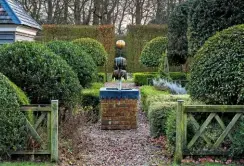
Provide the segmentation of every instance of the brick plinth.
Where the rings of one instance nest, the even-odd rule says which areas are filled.
[[[138,100],[136,99],[102,99],[101,102],[102,125],[101,128],[104,130],[117,130],[136,129],[137,127],[137,122],[138,104]]]

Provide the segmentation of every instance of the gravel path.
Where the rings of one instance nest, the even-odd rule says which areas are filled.
[[[86,149],[82,152],[83,164],[81,165],[86,165],[97,166],[95,165],[104,166],[132,166],[167,165],[168,160],[162,153],[162,148],[153,145],[150,140],[149,131],[149,126],[147,121],[143,113],[139,110],[138,123],[138,129],[135,130],[113,131],[100,130],[100,123],[94,124],[81,129],[79,132],[86,138],[85,142],[89,144]],[[137,88],[131,83],[124,83],[122,87],[131,88]],[[104,86],[114,87],[118,85],[115,83],[108,83]]]

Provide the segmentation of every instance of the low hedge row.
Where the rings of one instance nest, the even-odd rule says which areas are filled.
[[[157,77],[158,73],[154,72],[150,73],[135,73],[133,74],[134,82],[137,86],[149,85],[149,81]]]
[[[156,95],[154,96],[148,95],[151,96],[146,99],[146,104],[148,107],[147,113],[149,121],[150,127],[151,136],[154,137],[158,137],[166,134],[166,122],[169,111],[170,112],[175,109],[176,109],[177,104],[177,100],[183,100],[189,103],[190,99],[188,95],[176,95],[162,94],[160,95]]]
[[[151,73],[135,73],[133,74],[134,82],[137,86],[149,85],[152,80],[153,79],[158,77],[158,73],[157,72],[153,72]],[[173,80],[177,80],[186,81],[187,79],[187,75],[186,73],[178,72],[170,72],[170,78]]]
[[[162,94],[167,94],[170,92],[164,91],[158,91],[155,87],[151,86],[143,86],[140,88],[141,98],[142,110],[147,113],[148,111],[148,103],[146,103],[148,97],[151,96],[156,96]]]
[[[105,83],[106,81],[106,74],[104,73],[98,73],[97,80],[97,82]]]
[[[84,89],[82,92],[82,96],[81,105],[86,114],[88,118],[88,121],[97,122],[99,120],[100,116],[99,106],[100,102],[99,96],[100,88],[104,86],[103,85],[102,83],[92,83],[92,86],[88,89]]]

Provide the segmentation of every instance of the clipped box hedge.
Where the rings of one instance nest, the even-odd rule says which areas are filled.
[[[162,94],[167,94],[170,92],[164,91],[160,91],[155,88],[156,87],[150,86],[143,86],[140,88],[141,98],[142,110],[145,112],[147,112],[148,108],[148,105],[146,103],[148,97],[151,96],[156,96]]]
[[[157,72],[153,72],[151,73],[134,73],[133,75],[134,81],[137,86],[149,85],[150,81],[151,80],[157,77],[158,73]]]
[[[152,82],[153,79],[158,77],[158,73],[156,72],[150,72],[146,73],[135,73],[133,74],[134,82],[137,86],[149,85],[153,83]],[[169,75],[170,73],[170,77],[172,80],[183,81],[187,81],[187,73],[179,72],[170,72]]]
[[[98,121],[100,117],[100,113],[99,108],[100,100],[99,96],[100,88],[104,86],[103,85],[102,83],[92,83],[92,84],[91,88],[82,90],[82,94],[81,105],[83,109],[87,114],[88,120],[94,122],[94,123]]]
[[[170,112],[176,110],[177,106],[177,102],[152,102],[154,103],[149,106],[148,116],[150,127],[150,134],[153,138],[161,136],[166,134],[166,123],[167,117],[169,113]]]

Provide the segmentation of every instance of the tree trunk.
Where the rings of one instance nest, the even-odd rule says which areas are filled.
[[[68,24],[68,16],[69,12],[68,9],[69,11],[69,7],[68,4],[69,6],[69,1],[68,0],[64,0],[64,23],[67,24]]]
[[[53,22],[53,7],[52,0],[47,0],[47,4],[48,8],[47,13],[47,22],[48,24],[52,24]]]
[[[99,20],[100,18],[99,17],[101,13],[101,5],[100,1],[102,0],[94,0],[94,5],[93,20],[93,25],[99,25]]]
[[[140,0],[136,0],[136,24],[139,25],[141,24],[141,12],[142,8],[141,10],[141,4]]]
[[[80,6],[81,0],[75,0],[74,5],[74,18],[75,20],[74,21],[76,25],[80,25],[81,23],[81,11]]]

